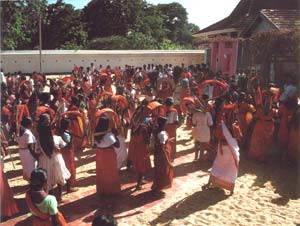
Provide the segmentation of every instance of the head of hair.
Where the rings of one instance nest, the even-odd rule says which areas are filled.
[[[69,121],[71,120],[67,118],[63,118],[60,122],[60,131],[64,131],[68,129],[71,121]]]
[[[43,114],[39,117],[37,129],[39,137],[39,141],[42,148],[46,155],[50,158],[54,150],[54,143],[51,129],[50,120],[50,116],[47,114]]]
[[[26,128],[28,128],[31,124],[32,126],[32,121],[31,117],[23,117],[22,122],[21,120],[21,125]]]
[[[78,97],[76,96],[72,96],[71,99],[71,105],[76,105],[74,106],[79,107],[80,105],[80,101]]]
[[[158,119],[157,124],[158,122],[158,130],[161,131],[163,130],[167,121],[167,118],[163,116],[159,116]]]
[[[97,125],[95,129],[95,133],[104,132],[108,130],[109,128],[109,118],[105,117],[107,116],[103,116],[101,117],[100,117]],[[105,134],[101,134],[103,135],[99,135],[95,136],[95,140],[99,142],[100,142],[102,138],[103,138]]]
[[[99,215],[101,216],[96,216],[93,221],[92,224],[92,226],[117,226],[117,222],[113,216],[109,215]]]
[[[47,174],[46,170],[45,170],[41,168],[37,168],[32,171],[30,179],[30,188],[33,190],[37,191],[43,188],[44,185],[47,181]]]
[[[50,99],[50,93],[46,92],[42,93],[41,93],[39,97],[40,100],[42,104],[49,103]]]
[[[172,106],[174,103],[174,101],[172,97],[168,97],[168,99],[167,97],[165,102],[166,106]]]

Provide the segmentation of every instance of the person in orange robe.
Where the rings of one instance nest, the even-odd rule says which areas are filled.
[[[171,148],[166,131],[164,130],[166,122],[167,122],[167,118],[165,117],[160,116],[158,119],[158,127],[156,131],[155,132],[155,139],[154,162],[154,173],[153,184],[151,188],[151,189],[154,193],[159,194],[161,193],[161,190],[169,188],[173,185],[172,184],[174,173],[173,166],[171,162],[170,156]]]
[[[274,130],[274,125],[272,112],[265,110],[261,107],[260,106],[257,110],[256,115],[257,120],[254,126],[254,127],[250,143],[250,149],[249,147],[248,158],[256,160],[260,162],[265,162],[267,156],[266,156],[268,149],[272,143],[272,141]]]
[[[177,108],[176,110],[173,106],[174,102],[173,98],[169,97],[170,98],[167,98],[165,102],[166,108],[166,116],[168,120],[167,121],[165,128],[166,131],[169,136],[169,140],[171,145],[171,154],[170,156],[172,163],[176,157],[176,132],[178,125],[179,120]]]
[[[296,112],[294,113],[290,123],[290,130],[288,142],[288,148],[287,157],[289,161],[300,164],[300,112],[298,108],[298,112]]]
[[[142,189],[142,182],[143,178],[147,172],[149,172],[151,168],[150,155],[150,147],[149,149],[151,130],[148,124],[148,118],[146,118],[144,122],[140,124],[136,130],[131,132],[129,147],[129,159],[133,167],[133,169],[137,174],[137,181],[136,190],[138,190]]]
[[[117,139],[109,127],[110,123],[108,117],[102,116],[104,117],[100,117],[94,133],[96,157],[96,183],[97,193],[102,195],[117,194],[121,191],[120,180],[117,165],[116,153],[115,152],[114,147],[119,147],[119,143]]]
[[[13,194],[3,171],[2,164],[0,164],[0,185],[1,203],[1,218],[10,217],[18,213],[19,211],[19,210],[15,201],[13,197]]]
[[[71,121],[70,126],[69,128],[72,133],[73,137],[72,141],[74,149],[75,149],[75,153],[78,153],[84,149],[84,127],[83,129],[84,123],[84,117],[82,113],[79,110],[80,101],[78,97],[77,96],[73,96],[71,99],[71,103],[68,109],[67,113],[68,117]]]
[[[55,111],[51,108],[50,107],[49,102],[50,104],[50,93],[42,93],[39,98],[40,102],[40,106],[37,107],[36,114],[36,120],[37,122],[39,118],[42,114],[46,113],[50,114],[50,117],[52,121],[55,115]]]
[[[285,104],[281,103],[279,107],[279,114],[280,120],[278,133],[277,138],[277,143],[279,147],[282,151],[286,151],[287,149],[288,144],[289,130],[288,126],[289,122],[289,118],[291,117],[291,111],[289,110],[288,109]]]
[[[245,99],[246,98],[245,93],[241,92],[238,98],[238,103],[236,104],[237,116],[238,120],[241,130],[242,135],[244,135],[241,138],[241,143],[240,143],[242,147],[245,147],[247,143],[247,141],[249,134],[249,129],[250,123],[249,116],[250,118],[254,110],[250,107],[252,106],[246,102]]]
[[[76,182],[76,166],[75,161],[74,148],[72,142],[72,135],[68,129],[70,124],[70,120],[67,118],[63,118],[60,122],[59,130],[58,131],[58,135],[62,137],[63,141],[67,143],[66,147],[61,150],[61,152],[67,168],[70,172],[71,176],[67,181],[67,191],[68,193],[77,191],[78,189],[74,187],[74,183]]]

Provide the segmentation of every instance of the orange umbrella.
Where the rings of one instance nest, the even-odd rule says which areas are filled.
[[[186,97],[181,101],[180,106],[181,112],[185,114],[187,112],[186,105],[187,104],[191,104],[195,106],[196,104],[196,102],[194,98],[190,96],[188,97]]]
[[[68,86],[72,81],[76,80],[76,78],[71,76],[67,76],[69,77],[64,77],[59,80],[61,80],[67,84]]]
[[[107,115],[111,122],[114,127],[119,128],[121,127],[121,123],[119,118],[118,115],[118,114],[111,109],[109,108],[104,108],[100,110],[98,109],[95,114],[95,122],[93,126],[92,124],[92,131],[94,132],[95,129],[97,124],[98,124],[99,118],[105,114]]]

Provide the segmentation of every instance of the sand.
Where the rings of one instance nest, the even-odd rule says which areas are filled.
[[[121,174],[123,191],[121,196],[108,198],[98,197],[95,193],[95,172],[94,151],[87,149],[82,153],[82,159],[78,161],[77,176],[79,191],[75,193],[64,195],[64,202],[59,207],[65,215],[70,225],[90,225],[93,218],[96,214],[109,213],[114,214],[120,225],[254,225],[300,225],[300,184],[299,171],[296,166],[287,165],[281,162],[279,153],[275,151],[271,152],[270,161],[266,164],[258,164],[244,158],[245,152],[241,150],[241,158],[239,174],[234,195],[228,197],[228,193],[218,189],[202,190],[201,186],[207,183],[211,165],[207,163],[193,163],[193,142],[191,138],[191,132],[185,129],[184,125],[178,129],[177,145],[178,151],[178,157],[175,161],[175,177],[173,187],[166,191],[166,198],[156,198],[149,192],[151,184],[152,172],[149,173],[144,189],[138,192],[133,192],[135,174],[122,169]],[[22,179],[22,172],[17,150],[12,147],[11,152],[16,168],[14,169],[9,155],[5,157],[4,165],[6,174],[9,179],[9,183],[13,190],[17,202],[21,210],[20,214],[0,225],[30,225],[31,218],[24,200],[24,193],[28,184]]]

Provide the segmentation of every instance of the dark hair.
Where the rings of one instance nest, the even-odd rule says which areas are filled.
[[[92,226],[117,226],[117,222],[113,216],[109,215],[99,215],[101,216],[96,216],[93,221],[92,224]]]
[[[27,129],[29,125],[32,124],[32,119],[29,117],[23,117],[22,122],[21,120],[21,125],[19,133],[19,136],[22,136],[24,134],[25,130],[26,127]]]
[[[59,126],[60,131],[64,131],[68,129],[71,122],[72,121],[68,118],[63,118],[60,122],[60,128]]]
[[[80,105],[80,101],[78,97],[76,96],[72,96],[71,99],[71,105],[76,105],[74,106],[79,107]]]
[[[157,124],[158,122],[158,132],[163,130],[167,121],[167,118],[162,116],[159,116],[158,119]]]
[[[46,182],[47,180],[47,173],[45,169],[41,168],[36,168],[38,169],[34,169],[31,173],[30,184],[30,188],[33,190],[40,190]]]
[[[175,103],[174,102],[172,97],[168,97],[167,99],[166,97],[165,103],[167,106],[171,106]]]
[[[104,132],[108,130],[109,126],[109,119],[105,116],[101,116],[103,117],[100,117],[97,125],[95,129],[95,133],[100,132]],[[105,134],[101,135],[95,136],[95,141],[96,139],[99,143],[100,142],[102,138],[103,138]]]
[[[37,129],[39,136],[39,141],[42,148],[46,155],[50,158],[54,150],[54,143],[51,128],[49,120],[50,116],[47,114],[42,114],[39,119]]]
[[[32,121],[31,117],[23,117],[22,122],[21,120],[21,124],[22,126],[27,128],[31,123],[32,125]]]

